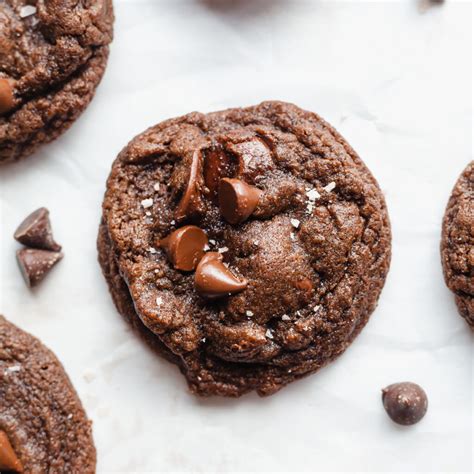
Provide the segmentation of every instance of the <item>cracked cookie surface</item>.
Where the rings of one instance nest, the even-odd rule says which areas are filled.
[[[112,0],[1,0],[0,5],[0,163],[17,160],[30,154],[41,144],[53,140],[69,127],[86,107],[92,98],[105,70],[112,35],[113,19]]]
[[[0,435],[7,438],[10,450],[14,452],[6,459],[1,457],[5,452],[0,449],[0,469],[4,468],[8,472],[21,472],[26,474],[55,473],[77,473],[94,474],[96,462],[96,452],[92,437],[91,424],[88,420],[80,401],[63,367],[56,357],[37,339],[21,330],[0,316]],[[23,469],[12,469],[19,465]]]
[[[474,331],[474,161],[471,161],[460,177],[454,188],[447,207],[443,223],[441,250],[442,262],[446,284],[455,295],[456,302],[460,313]]]
[[[159,124],[133,139],[115,161],[107,184],[98,243],[100,262],[118,309],[160,353],[180,367],[192,391],[199,395],[239,396],[254,389],[261,395],[270,395],[289,383],[318,370],[343,352],[364,326],[375,307],[389,269],[391,242],[390,226],[384,198],[374,178],[354,151],[336,131],[317,115],[282,102],[266,102],[257,106],[206,114],[194,113]],[[202,264],[194,271],[177,270],[159,243],[185,225],[198,226],[208,237],[207,256],[220,255],[220,270],[213,259],[212,273],[227,271],[240,284],[235,292],[219,295],[201,292],[196,273],[202,278]],[[222,184],[225,180],[229,193],[245,204],[232,212],[220,203]],[[237,196],[243,186],[253,189],[256,202],[248,209],[248,200]],[[222,216],[231,214],[232,224]]]

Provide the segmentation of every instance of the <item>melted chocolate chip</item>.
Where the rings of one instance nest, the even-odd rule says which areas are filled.
[[[63,253],[37,249],[22,249],[17,251],[17,260],[18,262],[27,286],[31,288],[37,286],[45,277],[49,272],[63,257]]]
[[[13,109],[14,105],[14,100],[13,89],[11,85],[10,81],[4,78],[0,78],[0,115],[6,114]]]
[[[223,216],[229,223],[234,224],[241,223],[248,219],[258,205],[262,192],[261,190],[242,181],[237,179],[225,178],[221,180],[219,188],[219,203],[220,211]]]
[[[246,279],[240,280],[222,263],[223,258],[221,254],[216,252],[208,252],[201,260],[196,270],[195,277],[195,287],[197,292],[202,296],[209,299],[214,299],[243,291],[247,287],[248,283]]]
[[[244,179],[253,180],[258,176],[264,174],[273,168],[274,164],[271,151],[265,142],[257,136],[238,143],[226,143],[226,149],[237,157],[239,162],[239,167],[237,172],[237,176]]]
[[[184,193],[179,203],[175,212],[176,219],[181,220],[191,215],[199,209],[201,205],[201,195],[200,190],[202,178],[201,174],[202,162],[202,154],[200,150],[196,150],[193,155],[190,168],[190,172],[187,185]]]
[[[385,410],[393,421],[402,425],[412,425],[417,423],[425,416],[428,406],[428,400],[426,394],[422,388],[416,384],[408,382],[404,382],[391,385],[382,390],[382,399]]]
[[[57,252],[61,250],[61,246],[54,241],[49,216],[49,211],[45,208],[40,208],[29,215],[20,225],[14,234],[14,238],[19,242],[29,247],[40,249],[55,251]]]
[[[237,162],[236,158],[220,149],[211,149],[206,152],[203,166],[204,182],[209,191],[211,199],[215,199],[217,195],[219,187],[219,184],[222,178],[234,176],[237,168]]]
[[[208,242],[207,234],[197,226],[188,225],[181,228],[173,232],[168,236],[160,241],[159,244],[166,252],[175,269],[186,271],[190,271],[194,270],[204,254],[204,249]]]
[[[23,470],[22,465],[19,459],[15,453],[7,436],[4,431],[0,431],[0,471],[3,472],[21,473]]]

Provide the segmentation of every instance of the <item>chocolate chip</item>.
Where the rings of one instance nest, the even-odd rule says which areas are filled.
[[[159,244],[166,252],[175,269],[186,271],[190,271],[194,270],[205,252],[205,248],[208,242],[207,234],[197,226],[188,225],[181,228],[173,232],[168,236],[160,241]]]
[[[248,283],[245,279],[239,280],[222,262],[223,258],[222,254],[215,252],[208,252],[203,257],[197,267],[195,275],[195,288],[200,295],[206,298],[212,299],[226,296],[240,292],[246,288]]]
[[[0,78],[0,115],[4,115],[14,108],[14,100],[13,89],[11,85],[10,81],[4,78]]]
[[[45,277],[49,272],[63,257],[63,253],[37,249],[22,249],[17,251],[17,260],[18,262],[27,286],[31,288],[37,286]]]
[[[238,179],[225,178],[221,180],[219,188],[219,203],[220,211],[223,216],[229,223],[234,224],[241,223],[248,219],[258,205],[262,192],[261,190]]]
[[[23,470],[22,465],[19,459],[15,453],[7,436],[5,432],[0,430],[0,471],[3,472],[21,473]]]
[[[265,141],[258,137],[252,137],[251,139],[247,139],[238,143],[227,142],[226,149],[235,156],[236,156],[239,162],[239,168],[237,172],[237,177],[254,180],[257,176],[267,174],[275,166],[272,156],[272,152]]]
[[[14,237],[16,240],[26,246],[34,248],[55,251],[57,252],[61,250],[61,246],[54,241],[49,216],[49,212],[46,208],[42,207],[29,215],[20,225],[15,232]]]
[[[210,197],[214,200],[218,193],[219,184],[222,178],[234,176],[236,172],[238,163],[236,158],[221,149],[216,148],[206,151],[204,159],[203,171],[204,177],[204,182],[210,194]]]
[[[202,154],[200,150],[194,152],[191,162],[190,171],[187,185],[184,193],[176,209],[175,214],[176,219],[181,220],[193,214],[201,205],[201,199],[200,190],[202,178],[201,174],[202,160]]]
[[[425,416],[428,406],[428,400],[426,394],[422,388],[416,384],[409,382],[404,382],[391,385],[382,390],[382,399],[385,410],[393,421],[402,425],[412,425],[417,423]]]

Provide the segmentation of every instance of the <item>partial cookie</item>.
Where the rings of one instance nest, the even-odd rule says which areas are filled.
[[[464,171],[454,188],[444,216],[441,249],[442,262],[446,284],[455,295],[457,305],[460,313],[466,320],[473,330],[474,328],[474,161],[472,161]]]
[[[96,452],[92,437],[91,424],[88,420],[80,401],[61,364],[53,354],[35,338],[19,329],[0,316],[0,469],[28,473],[78,473],[91,474],[95,472]]]
[[[237,396],[255,389],[260,395],[271,395],[287,384],[318,370],[343,352],[362,329],[376,305],[389,268],[391,243],[390,225],[384,198],[373,176],[345,140],[319,116],[287,103],[267,102],[257,106],[206,114],[194,113],[158,124],[132,140],[115,161],[107,185],[98,243],[100,262],[117,308],[159,353],[180,367],[194,394]]]
[[[51,141],[67,129],[86,107],[92,98],[105,70],[112,35],[113,19],[112,0],[94,0],[83,2],[72,0],[1,0],[0,5],[0,163],[19,159],[32,153],[40,144]]]

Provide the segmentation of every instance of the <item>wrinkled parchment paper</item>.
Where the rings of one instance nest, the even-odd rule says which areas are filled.
[[[26,161],[0,169],[1,240],[0,261],[0,312],[47,343],[63,361],[94,423],[99,472],[235,471],[470,472],[473,468],[473,339],[443,282],[439,255],[440,221],[454,181],[472,156],[471,45],[471,3],[450,1],[421,14],[416,2],[361,2],[278,0],[116,0],[116,32],[107,73],[93,103],[67,134]],[[288,100],[322,115],[345,136],[370,167],[385,191],[393,226],[393,265],[378,308],[365,330],[344,356],[317,375],[292,385],[267,400],[250,395],[238,400],[199,400],[189,395],[176,367],[156,358],[133,334],[114,309],[96,259],[95,242],[105,184],[112,160],[130,138],[156,122],[194,110],[209,111],[240,105],[250,105],[266,99]],[[63,244],[66,257],[36,291],[27,291],[16,266],[12,233],[24,216],[42,204],[50,209],[57,240]],[[423,422],[412,428],[398,428],[384,415],[379,390],[390,382],[412,380],[426,388],[431,404]]]

